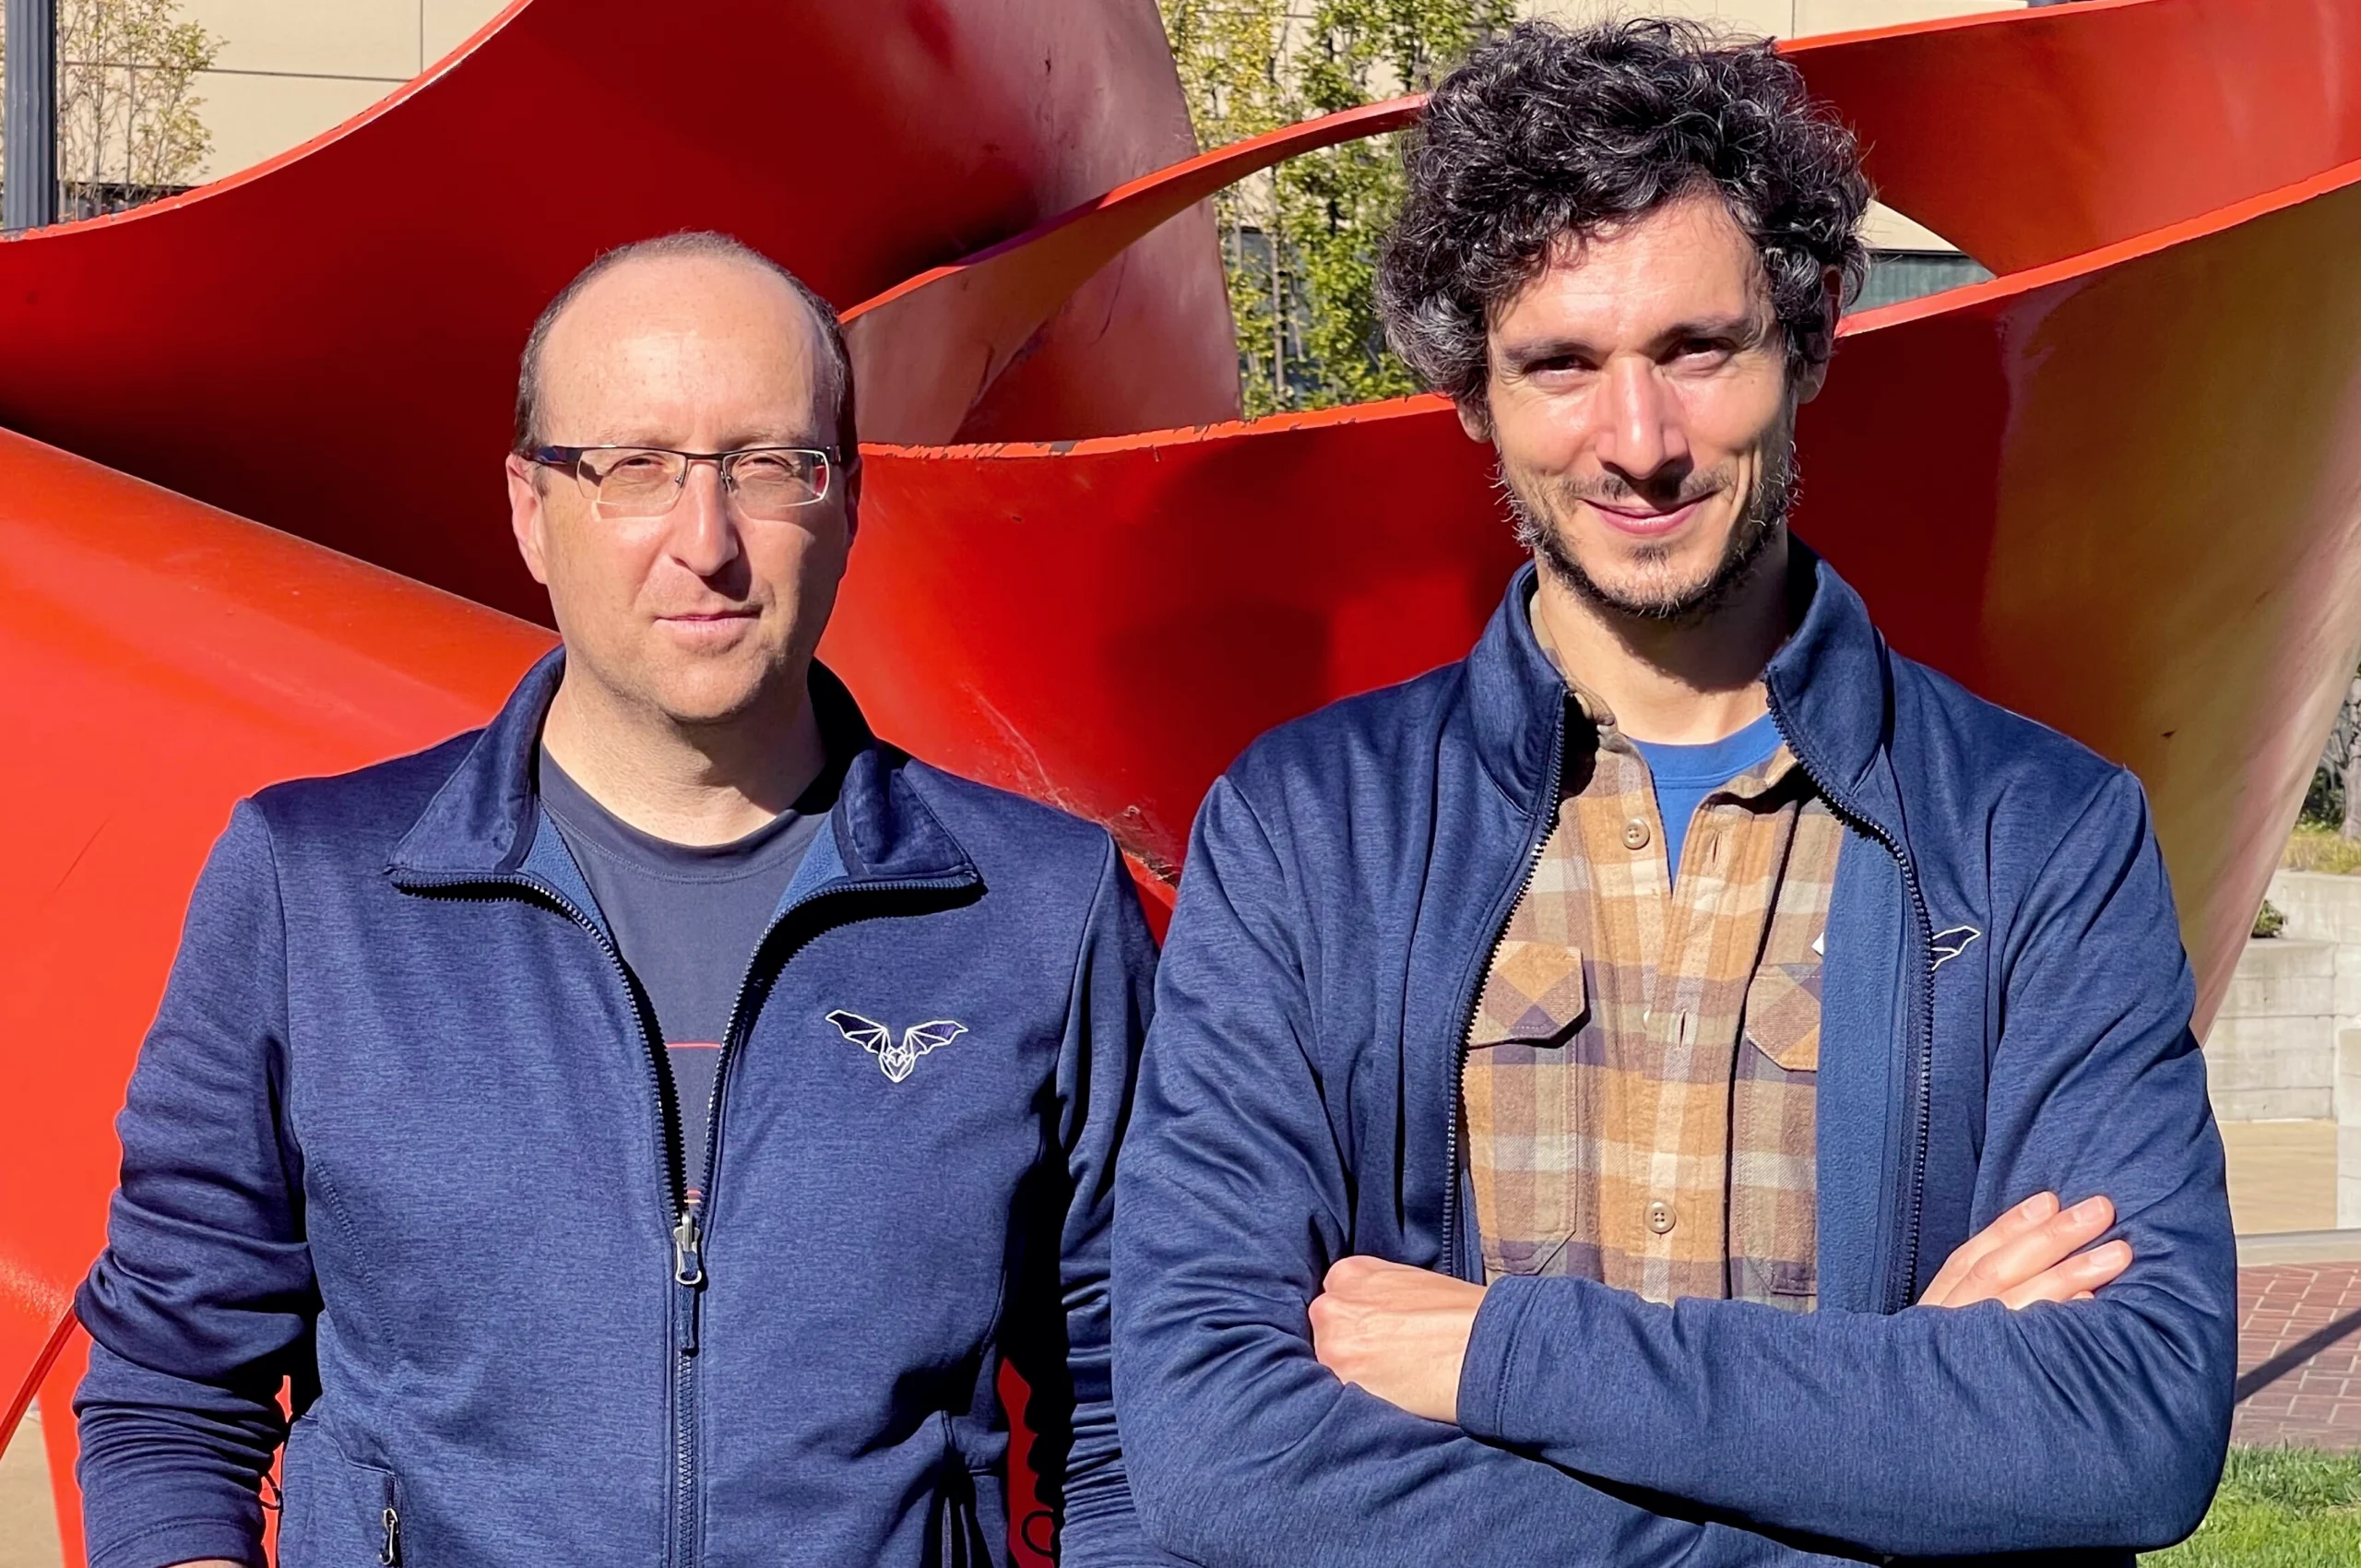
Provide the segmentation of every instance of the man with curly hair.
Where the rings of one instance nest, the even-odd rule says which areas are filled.
[[[1532,557],[1466,659],[1267,735],[1215,786],[1199,819],[1169,942],[1117,1202],[1115,1390],[1136,1501],[1152,1538],[1204,1564],[1595,1563],[1688,1568],[2042,1552],[2041,1562],[2121,1564],[2192,1529],[2220,1473],[2232,1397],[2234,1265],[2220,1146],[2189,1024],[2194,990],[2141,788],[2127,772],[1890,651],[1855,592],[1788,532],[1796,413],[1828,374],[1838,309],[1864,269],[1858,149],[1777,54],[1677,24],[1642,21],[1568,32],[1531,22],[1489,43],[1436,89],[1409,157],[1410,199],[1382,260],[1381,295],[1396,348],[1497,453],[1501,481]]]

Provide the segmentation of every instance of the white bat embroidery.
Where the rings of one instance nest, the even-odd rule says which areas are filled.
[[[909,1027],[896,1044],[890,1027],[840,1008],[825,1015],[846,1039],[877,1057],[882,1072],[890,1082],[900,1083],[909,1076],[919,1057],[947,1044],[967,1031],[965,1025],[952,1020],[934,1020]]]
[[[1971,926],[1963,925],[1951,928],[1933,936],[1931,944],[1933,958],[1930,970],[1961,955],[1984,933]]]

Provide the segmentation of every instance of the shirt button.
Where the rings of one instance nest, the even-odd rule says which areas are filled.
[[[1644,848],[1649,843],[1651,836],[1647,824],[1643,819],[1633,818],[1628,821],[1623,830],[1622,839],[1627,848],[1635,850]]]
[[[1656,1235],[1663,1235],[1671,1231],[1678,1223],[1678,1218],[1672,1205],[1662,1200],[1650,1202],[1646,1213],[1646,1223],[1649,1229]]]

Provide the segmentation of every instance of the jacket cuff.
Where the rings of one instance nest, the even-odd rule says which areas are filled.
[[[1459,1425],[1468,1435],[1510,1445],[1561,1439],[1567,1434],[1534,1432],[1530,1400],[1542,1370],[1536,1362],[1536,1335],[1531,1321],[1548,1281],[1534,1277],[1510,1276],[1489,1285],[1478,1309],[1462,1367],[1457,1403]],[[1551,1384],[1579,1385],[1571,1369],[1560,1364],[1549,1371]],[[1562,1343],[1581,1344],[1582,1335],[1556,1336]],[[1567,1292],[1559,1292],[1560,1306],[1571,1306]]]
[[[217,1518],[191,1517],[157,1524],[90,1549],[87,1558],[89,1568],[175,1568],[180,1563],[216,1559],[244,1564],[249,1568],[267,1568],[264,1553],[251,1528]]]

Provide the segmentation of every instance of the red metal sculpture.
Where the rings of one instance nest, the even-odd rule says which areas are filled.
[[[683,225],[730,228],[795,267],[853,313],[870,468],[862,535],[826,651],[886,733],[936,760],[1106,820],[1157,886],[1209,778],[1260,728],[1463,651],[1514,557],[1481,450],[1428,398],[1239,425],[1234,354],[1203,196],[1278,156],[1398,124],[1416,105],[1383,105],[1193,159],[1163,40],[1146,0],[705,0],[652,13],[625,0],[530,0],[372,113],[263,169],[149,209],[0,244],[0,424],[1,626],[0,806],[21,841],[0,874],[0,1039],[15,1092],[0,1106],[0,1431],[39,1387],[72,1551],[69,1292],[100,1242],[114,1152],[110,1119],[163,980],[188,888],[231,799],[278,777],[347,766],[430,742],[480,719],[547,638],[504,533],[498,474],[516,350],[538,304],[599,246]],[[2361,288],[2349,265],[2361,228],[2361,12],[2227,0],[2093,0],[2083,5],[1809,42],[1795,58],[1862,133],[1885,198],[1964,244],[1997,280],[1853,318],[1827,393],[1804,416],[1802,531],[1861,588],[1898,646],[2135,767],[2151,790],[2211,1016],[2361,641]],[[617,71],[656,29],[665,72]]]

